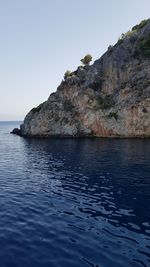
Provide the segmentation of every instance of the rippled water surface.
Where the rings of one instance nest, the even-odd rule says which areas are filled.
[[[67,139],[36,140],[30,139],[25,139],[9,134],[10,130],[18,125],[18,123],[0,123],[0,267],[82,267],[86,266],[105,267],[150,267],[150,140]]]

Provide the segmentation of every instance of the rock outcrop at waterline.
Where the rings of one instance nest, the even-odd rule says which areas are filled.
[[[150,20],[146,20],[132,28],[132,30],[122,36],[114,46],[110,46],[107,52],[91,66],[80,66],[63,81],[61,83],[56,92],[51,94],[47,101],[30,111],[25,118],[23,123],[20,127],[18,134],[27,137],[73,136],[123,137],[150,137]]]

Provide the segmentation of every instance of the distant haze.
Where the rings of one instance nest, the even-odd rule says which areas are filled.
[[[46,100],[51,92],[55,91],[61,81],[66,70],[75,70],[80,63],[80,59],[87,53],[92,54],[94,60],[100,57],[107,49],[110,44],[114,44],[122,33],[127,31],[144,19],[150,18],[150,0],[145,0],[141,1],[133,0],[120,1],[120,0],[109,1],[95,0],[78,0],[74,1],[66,0],[57,0],[53,1],[49,0],[4,0],[0,0],[0,120],[22,120],[28,111],[35,106]]]

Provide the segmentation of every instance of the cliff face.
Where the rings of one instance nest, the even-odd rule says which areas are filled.
[[[122,37],[115,46],[109,47],[107,52],[91,66],[80,67],[61,83],[56,92],[51,94],[48,100],[36,108],[32,109],[27,115],[20,129],[21,136],[42,136],[46,137],[53,136],[90,136],[109,137],[113,136],[130,137],[150,137],[150,19],[134,27],[133,30],[122,36]]]

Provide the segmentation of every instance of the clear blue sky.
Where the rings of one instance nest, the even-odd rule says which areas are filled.
[[[87,53],[91,53],[95,59],[101,56],[110,44],[114,44],[122,33],[127,31],[133,26],[138,23],[143,19],[150,17],[150,0],[144,0],[140,1],[134,0],[104,0],[75,0],[0,0],[0,120],[22,120],[27,112],[35,106],[46,100],[51,92],[55,91],[62,79],[64,73],[67,69],[74,70],[80,63],[80,59]]]

